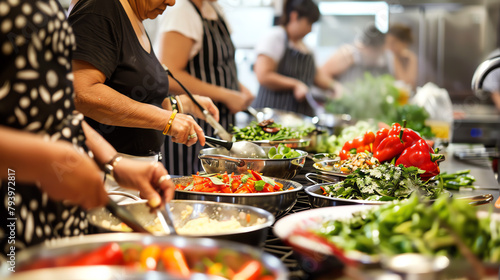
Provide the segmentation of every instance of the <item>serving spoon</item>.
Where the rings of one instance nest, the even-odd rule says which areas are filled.
[[[205,136],[206,140],[208,143],[221,146],[225,148],[229,151],[231,156],[242,158],[268,158],[267,154],[262,148],[262,147],[252,142],[244,141],[233,142],[222,140],[207,136]]]

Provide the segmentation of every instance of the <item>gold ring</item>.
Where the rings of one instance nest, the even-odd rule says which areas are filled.
[[[196,133],[192,133],[194,134],[189,135],[187,139],[189,140],[195,138],[197,138],[197,134]]]
[[[168,180],[172,179],[171,178],[171,176],[167,174],[162,176],[158,179],[157,185],[160,185],[163,181]]]

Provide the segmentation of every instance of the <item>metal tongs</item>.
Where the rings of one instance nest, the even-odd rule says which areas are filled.
[[[201,110],[205,117],[205,121],[214,129],[214,133],[220,137],[222,139],[226,141],[230,141],[233,139],[232,138],[231,134],[226,131],[213,117],[194,97],[192,93],[181,83],[176,79],[166,65],[162,64],[163,67],[168,76],[169,76],[178,83],[197,107]]]

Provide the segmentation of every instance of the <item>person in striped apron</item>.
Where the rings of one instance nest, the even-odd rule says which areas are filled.
[[[234,114],[247,108],[254,98],[250,91],[238,81],[235,59],[235,48],[230,37],[230,31],[224,18],[220,7],[215,1],[203,0],[179,0],[174,7],[165,13],[161,20],[157,42],[158,55],[161,62],[166,65],[176,78],[188,88],[192,93],[209,97],[215,102],[219,110],[221,124],[227,131],[234,122]],[[189,175],[202,170],[198,155],[202,148],[200,144],[189,148],[165,140],[165,165],[171,173],[179,175]],[[170,81],[170,91],[175,94],[185,94],[176,82]],[[201,119],[199,123],[207,135],[213,135],[213,129]]]
[[[311,30],[313,23],[319,20],[320,14],[318,7],[312,0],[290,0],[285,3],[280,25],[273,28],[255,48],[257,58],[254,68],[260,86],[258,94],[253,106],[257,108],[268,107],[301,113],[310,116],[314,115],[314,110],[307,100],[311,100],[310,88],[313,84],[324,90],[334,89],[338,83],[317,70],[312,53],[302,40]]]

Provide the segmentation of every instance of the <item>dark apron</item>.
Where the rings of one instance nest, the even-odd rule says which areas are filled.
[[[188,62],[186,70],[191,75],[207,83],[233,90],[239,90],[239,86],[235,61],[235,48],[233,44],[226,24],[223,19],[219,15],[217,20],[208,20],[202,17],[201,13],[195,5],[191,2],[202,20],[204,32],[202,47],[199,53]],[[165,166],[170,174],[181,175],[190,175],[203,170],[198,155],[202,148],[199,143],[191,147],[174,143],[168,139],[165,143]],[[234,116],[224,104],[220,103],[215,103],[219,110],[221,124],[227,131],[234,122]],[[210,136],[214,135],[212,127],[202,120],[197,121],[206,134]]]
[[[285,52],[283,57],[280,61],[277,68],[277,73],[289,77],[294,78],[301,81],[305,84],[310,87],[313,85],[316,72],[316,68],[313,55],[304,53],[290,47],[288,43],[288,38],[285,39]],[[275,91],[267,88],[261,85],[256,99],[253,104],[253,107],[258,108],[269,107],[299,113],[310,116],[314,115],[314,110],[306,100],[300,102],[295,99],[293,94],[293,90],[285,90]]]

